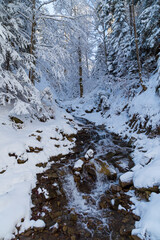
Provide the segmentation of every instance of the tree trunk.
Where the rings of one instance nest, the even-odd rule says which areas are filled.
[[[106,39],[105,26],[103,26],[103,40],[104,48],[105,58],[105,62],[107,66],[107,50],[106,43]]]
[[[79,65],[79,78],[80,92],[80,97],[83,97],[83,86],[82,71],[82,52],[80,46],[78,48]]]
[[[32,0],[32,25],[31,36],[30,49],[30,53],[34,58],[33,63],[35,66],[36,61],[35,63],[35,46],[36,40],[35,42],[36,26],[36,18],[35,14],[36,6],[36,0]],[[35,83],[35,71],[32,67],[29,72],[29,77],[30,79],[33,84]]]
[[[138,39],[136,27],[135,16],[134,1],[135,0],[132,0],[132,5],[133,21],[134,33],[136,48],[137,61],[139,74],[140,83],[143,89],[144,92],[145,90],[146,92],[147,88],[144,84],[142,78],[141,64],[140,59],[139,52],[138,43]]]
[[[130,24],[130,32],[132,36],[133,21],[132,7],[130,3],[129,4],[129,10]]]
[[[11,52],[7,51],[6,56],[6,70],[8,71],[10,68],[10,53]]]

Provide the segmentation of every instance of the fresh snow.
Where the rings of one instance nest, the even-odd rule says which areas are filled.
[[[21,226],[20,231],[21,232],[30,227],[44,227],[45,223],[41,220],[31,221],[31,209],[32,205],[31,198],[31,191],[36,186],[36,173],[42,173],[45,169],[35,165],[39,163],[47,163],[47,169],[49,166],[48,160],[50,156],[55,156],[61,153],[65,154],[69,153],[74,145],[74,142],[67,141],[67,138],[63,139],[62,133],[69,134],[76,134],[78,128],[73,120],[71,124],[67,123],[68,119],[73,119],[73,117],[55,106],[55,119],[44,123],[35,120],[31,123],[26,119],[21,129],[17,129],[16,125],[9,120],[8,116],[11,109],[5,107],[1,107],[0,116],[0,149],[1,154],[0,165],[0,180],[1,184],[0,193],[0,220],[1,224],[0,233],[0,239],[8,240],[12,238],[16,232],[15,226]],[[147,115],[149,119],[147,125],[155,129],[160,123],[160,99],[155,92],[155,87],[158,82],[158,75],[156,74],[146,83],[148,90],[140,94],[136,94],[132,98],[128,98],[126,94],[126,90],[116,83],[116,86],[112,88],[112,94],[108,93],[108,95],[105,99],[105,104],[99,112],[94,111],[95,106],[97,106],[100,93],[105,94],[105,92],[96,89],[92,91],[80,100],[76,99],[71,102],[62,103],[63,107],[73,108],[75,116],[85,118],[93,122],[97,125],[103,124],[107,130],[117,133],[121,136],[133,141],[134,149],[132,156],[135,165],[130,172],[124,174],[119,178],[123,181],[133,180],[133,183],[136,188],[146,188],[156,186],[160,187],[160,137],[149,138],[145,133],[138,133],[129,127],[128,122],[134,114],[138,116],[138,122],[144,123]],[[159,239],[160,233],[160,210],[160,193],[152,193],[148,201],[139,201],[132,190],[131,199],[133,203],[132,209],[135,214],[140,216],[140,221],[136,222],[135,228],[131,234],[139,236],[142,239],[148,240],[150,239],[155,240]],[[89,209],[83,196],[77,191],[74,180],[73,175],[68,175],[66,180],[65,189],[68,194],[72,191],[72,196],[70,200],[70,207],[79,209],[79,211],[93,212],[93,209]],[[37,147],[44,150],[37,153],[31,153],[27,151],[30,147]],[[83,167],[83,162],[80,158],[74,165],[75,170]],[[93,150],[89,149],[85,155],[86,159],[92,158],[94,154]],[[48,195],[46,189],[39,188],[38,192],[47,198]],[[18,158],[24,161],[24,164],[17,164]],[[37,136],[41,136],[41,141],[37,141]],[[98,186],[100,191],[105,186]],[[119,204],[119,210],[124,209]],[[58,187],[57,183],[53,183],[55,187]],[[114,206],[114,199],[110,201]],[[122,109],[128,104],[125,111]],[[57,141],[60,148],[56,147]],[[104,106],[108,106],[107,112]],[[13,155],[17,154],[17,159]]]
[[[73,115],[85,118],[93,122],[97,125],[104,125],[106,129],[130,140],[132,140],[135,148],[132,155],[135,165],[131,170],[133,171],[121,176],[121,180],[125,181],[133,179],[133,183],[136,188],[146,188],[156,186],[160,186],[160,137],[158,136],[150,138],[144,133],[138,133],[129,127],[128,122],[132,117],[133,115],[137,115],[138,119],[137,124],[144,123],[147,116],[148,120],[146,127],[152,126],[153,130],[160,125],[160,98],[155,91],[157,85],[160,80],[158,73],[157,73],[148,80],[146,80],[147,91],[140,94],[138,92],[132,97],[128,97],[129,89],[123,88],[123,82],[117,82],[111,86],[107,85],[108,83],[107,79],[103,78],[101,84],[99,81],[99,88],[94,86],[81,100],[77,99],[71,102],[67,102],[62,106],[70,106],[74,111]],[[160,207],[160,194],[152,193],[148,202],[138,201],[135,196],[132,198],[134,210],[135,213],[141,217],[140,221],[135,223],[135,229],[133,230],[133,234],[137,234],[141,239],[149,240],[150,239],[155,240],[160,239],[160,217],[159,219],[160,213],[159,211]],[[108,111],[104,110],[103,105],[100,112],[93,111],[99,103],[99,96],[105,95],[105,105],[108,106]],[[88,109],[92,113],[86,113]],[[126,106],[126,110],[122,109]],[[112,89],[110,91],[106,89]]]
[[[79,160],[75,162],[74,167],[74,169],[77,169],[82,168],[82,167],[84,163],[80,158]]]
[[[94,151],[91,149],[90,149],[86,152],[85,157],[85,159],[89,160],[88,159],[93,157],[94,155]]]
[[[123,182],[128,182],[132,181],[133,177],[133,172],[129,172],[131,171],[127,172],[120,176],[120,180]]]
[[[1,185],[0,190],[0,221],[1,225],[0,230],[0,239],[8,240],[14,237],[13,233],[17,233],[16,226],[21,226],[20,231],[21,232],[30,227],[44,227],[44,223],[40,220],[34,221],[30,221],[32,204],[31,199],[31,192],[36,184],[36,173],[42,173],[45,169],[42,167],[37,167],[37,163],[47,163],[47,167],[49,167],[49,162],[48,164],[49,157],[69,153],[74,145],[74,142],[67,141],[67,137],[63,139],[62,133],[69,135],[77,133],[77,128],[76,124],[72,124],[72,126],[67,122],[66,118],[72,119],[71,116],[62,110],[55,107],[55,119],[44,123],[34,120],[31,124],[29,120],[24,121],[22,129],[17,129],[16,125],[12,122],[10,120],[8,116],[10,110],[6,107],[1,107],[0,112],[0,151],[1,155],[0,162],[0,181]],[[31,147],[38,147],[44,150],[37,153],[31,153],[26,151]],[[47,199],[48,195],[47,190],[39,188],[39,194],[43,194]],[[23,164],[18,164],[16,159],[25,160]],[[41,136],[41,141],[37,141],[37,136]],[[59,149],[55,146],[58,141],[54,139],[58,139]],[[17,158],[13,154],[17,154]]]
[[[141,218],[142,219],[138,222],[136,222],[135,228],[132,232],[133,235],[137,235],[142,239],[146,238],[144,239],[148,240],[150,239],[154,240],[158,240],[160,236],[160,226],[159,228],[160,222],[160,194],[152,193],[150,197],[149,202],[141,201],[137,201],[134,197],[131,199],[135,205],[136,207],[134,211],[134,213],[140,216]]]

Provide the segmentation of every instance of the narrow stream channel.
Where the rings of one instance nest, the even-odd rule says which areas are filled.
[[[119,183],[119,176],[134,166],[130,155],[132,151],[130,144],[124,141],[114,134],[107,132],[104,126],[96,126],[92,123],[84,119],[77,119],[82,128],[76,136],[67,137],[71,140],[76,137],[76,144],[72,152],[65,156],[51,157],[50,161],[52,162],[51,168],[46,171],[42,174],[38,174],[38,179],[36,188],[32,192],[32,201],[34,206],[32,209],[32,220],[42,219],[46,224],[45,228],[33,229],[28,229],[25,233],[18,235],[15,239],[23,240],[27,239],[44,240],[79,240],[87,240],[91,239],[96,240],[114,240],[119,239],[124,240],[131,239],[131,231],[134,227],[136,217],[132,214],[130,209],[131,203],[127,194],[128,188],[122,189]]]

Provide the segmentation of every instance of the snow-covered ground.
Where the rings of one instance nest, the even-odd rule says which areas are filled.
[[[44,123],[35,120],[31,122],[27,119],[20,129],[10,120],[8,116],[10,110],[5,107],[0,107],[0,152],[1,156],[0,161],[0,181],[1,185],[0,192],[0,239],[8,240],[12,238],[13,234],[17,232],[16,227],[21,226],[20,231],[21,232],[30,227],[43,227],[45,223],[40,220],[36,221],[30,220],[32,203],[31,202],[31,192],[36,183],[36,174],[42,172],[50,166],[49,160],[50,156],[55,156],[59,154],[67,154],[72,148],[75,142],[70,142],[65,136],[77,132],[78,127],[73,121],[69,121],[74,118],[61,109],[55,107],[55,119]],[[160,123],[160,98],[155,92],[158,77],[156,73],[146,84],[148,88],[146,92],[136,94],[131,97],[128,97],[127,89],[119,87],[118,83],[111,87],[111,92],[104,86],[99,90],[96,88],[81,99],[63,103],[63,105],[76,116],[83,117],[96,123],[97,125],[104,124],[109,131],[117,133],[123,137],[133,141],[135,148],[132,155],[135,166],[130,170],[132,171],[133,183],[136,188],[147,188],[155,186],[160,187],[160,137],[155,135],[151,138],[143,132],[133,131],[136,129],[129,126],[129,122],[135,114],[137,116],[137,131],[141,123],[142,126],[148,118],[145,128],[150,127],[154,130]],[[140,216],[140,221],[136,222],[133,234],[138,236],[142,239],[148,239],[156,240],[160,239],[160,194],[152,192],[148,200],[140,200],[131,192],[134,213]],[[47,163],[44,169],[39,163]]]
[[[44,171],[50,164],[48,161],[51,156],[55,156],[61,154],[66,154],[71,151],[72,147],[74,146],[74,142],[70,142],[64,135],[76,134],[78,128],[74,122],[75,121],[71,121],[72,117],[64,111],[55,107],[55,119],[44,123],[35,120],[31,123],[28,119],[23,123],[21,130],[17,128],[16,124],[12,122],[8,116],[10,109],[1,106],[0,111],[0,186],[0,239],[7,240],[13,238],[13,233],[17,233],[16,227],[21,226],[20,231],[21,232],[30,227],[42,227],[46,224],[41,220],[34,221],[30,220],[32,203],[31,200],[31,192],[36,183],[36,174]],[[44,168],[39,164],[46,163],[46,167]]]
[[[146,83],[147,87],[147,91],[140,93],[138,89],[136,94],[129,98],[127,91],[132,91],[121,87],[122,83],[116,83],[115,86],[111,87],[105,89],[105,82],[102,82],[103,87],[94,90],[89,94],[87,93],[81,100],[77,99],[74,101],[65,103],[69,111],[72,111],[75,116],[83,117],[98,124],[96,125],[104,124],[109,131],[114,132],[132,141],[135,148],[132,155],[135,165],[131,171],[133,171],[132,177],[134,186],[138,189],[143,188],[150,188],[156,186],[160,189],[160,137],[158,134],[151,137],[142,132],[138,132],[139,127],[145,125],[145,129],[150,127],[154,131],[160,124],[160,98],[155,90],[158,83],[158,74],[154,74]],[[156,193],[152,192],[148,200],[149,201],[137,199],[132,192],[133,209],[134,213],[140,216],[140,221],[135,223],[135,229],[133,230],[133,234],[139,236],[140,239],[156,240],[160,239],[160,193]],[[138,117],[134,125],[137,125],[137,129],[129,127],[129,120],[131,120],[134,115]],[[100,102],[99,98],[103,99],[100,111],[96,111]],[[111,91],[107,90],[111,88]]]

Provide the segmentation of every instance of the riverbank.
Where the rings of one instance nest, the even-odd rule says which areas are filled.
[[[155,90],[158,83],[158,74],[154,74],[149,81],[146,81],[147,91],[140,94],[139,89],[132,89],[134,88],[125,89],[125,82],[117,82],[112,86],[107,85],[105,91],[105,81],[101,83],[100,87],[93,90],[83,98],[71,103],[70,102],[66,103],[66,108],[68,112],[72,112],[73,115],[81,116],[97,124],[105,124],[106,129],[117,134],[121,137],[131,142],[134,148],[132,155],[134,166],[131,170],[132,172],[132,182],[136,192],[130,192],[133,204],[133,211],[136,215],[140,216],[141,220],[136,222],[135,229],[132,233],[139,239],[151,239],[155,240],[159,239],[160,234],[158,225],[160,222],[159,218],[160,214],[159,210],[160,208],[159,194],[160,178],[160,161],[159,157],[160,153],[160,108],[159,110],[160,102],[158,94]],[[124,84],[124,88],[122,88],[121,84]],[[130,91],[130,97],[128,95]]]
[[[126,240],[131,239],[131,232],[134,227],[135,220],[139,217],[132,213],[130,198],[127,193],[131,186],[129,185],[121,186],[119,182],[119,177],[127,171],[134,165],[130,156],[133,150],[131,145],[120,138],[116,135],[106,131],[103,125],[97,126],[93,123],[81,118],[76,120],[82,129],[74,136],[75,140],[75,146],[72,153],[65,155],[60,155],[56,157],[51,157],[49,161],[51,165],[49,169],[43,173],[38,174],[36,187],[32,190],[32,221],[39,219],[45,223],[46,226],[30,228],[23,233],[16,236],[20,240],[38,239],[57,240],[74,240],[79,239],[88,240],[90,239],[95,240],[100,239],[104,240],[115,239],[122,239]]]

